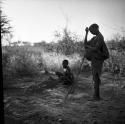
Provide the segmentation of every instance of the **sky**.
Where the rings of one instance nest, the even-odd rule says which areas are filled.
[[[50,42],[56,40],[54,36],[55,32],[56,31],[61,32],[67,25],[67,29],[74,33],[78,35],[80,39],[83,39],[85,35],[85,28],[90,25],[94,23],[98,24],[100,28],[100,30],[106,40],[111,39],[114,35],[118,33],[124,36],[125,32],[125,0],[5,0],[2,6],[3,8],[4,13],[7,15],[9,20],[11,20],[10,24],[13,28],[13,33],[14,35],[12,41],[16,41],[19,40],[24,41],[28,41],[33,43],[35,42],[39,42],[43,40]],[[93,36],[89,34],[89,39]]]

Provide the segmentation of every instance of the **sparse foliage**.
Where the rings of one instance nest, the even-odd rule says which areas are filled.
[[[1,38],[2,42],[4,40],[11,42],[9,41],[12,37],[12,27],[10,25],[10,21],[7,16],[3,13],[2,7],[0,7],[0,15],[1,19],[0,19],[1,33]],[[9,39],[9,40],[8,41],[8,39]]]

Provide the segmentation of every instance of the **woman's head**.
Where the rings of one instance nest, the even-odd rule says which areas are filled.
[[[96,24],[92,24],[91,26],[90,24],[89,30],[93,35],[97,35],[99,32],[99,26]]]

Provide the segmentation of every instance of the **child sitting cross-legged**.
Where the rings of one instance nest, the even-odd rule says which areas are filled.
[[[72,85],[74,81],[74,77],[72,72],[71,71],[69,66],[67,65],[69,64],[68,60],[63,60],[62,64],[63,68],[63,72],[62,73],[60,72],[56,72],[56,74],[58,77],[60,82],[64,84],[63,85],[67,86],[71,86]]]

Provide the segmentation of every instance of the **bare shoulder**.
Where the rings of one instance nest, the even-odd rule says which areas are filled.
[[[97,37],[97,42],[100,44],[104,44],[105,42],[104,43],[104,38],[102,34],[100,32]]]
[[[99,32],[98,38],[104,41],[104,36],[100,33]]]

